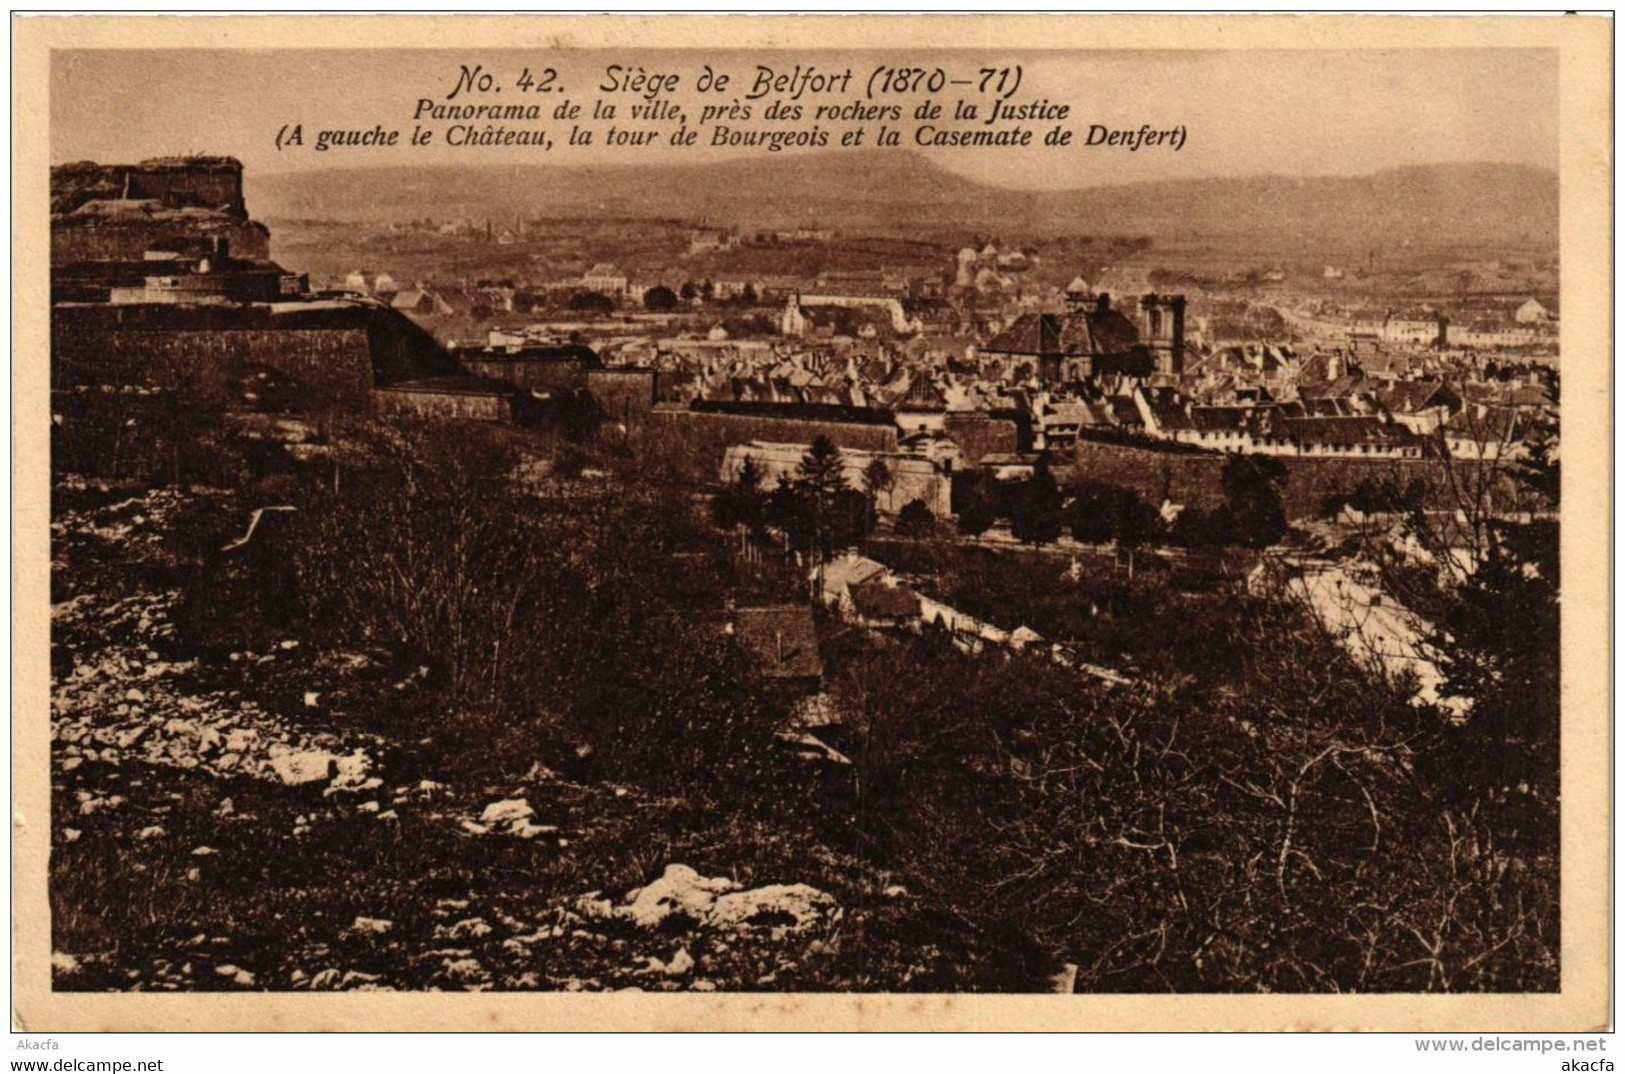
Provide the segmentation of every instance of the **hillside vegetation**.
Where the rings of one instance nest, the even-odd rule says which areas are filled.
[[[117,460],[61,449],[53,494],[52,933],[58,989],[600,989],[972,991],[1152,991],[1539,991],[1558,987],[1554,754],[1515,749],[1507,727],[1458,725],[1355,662],[1295,604],[1238,585],[1189,596],[1152,570],[1128,580],[1028,576],[1021,560],[966,561],[950,541],[931,553],[948,590],[997,608],[1040,585],[1046,624],[1090,623],[1143,678],[1113,687],[1036,654],[964,653],[941,634],[879,634],[821,620],[827,694],[848,722],[817,752],[783,740],[789,699],[724,626],[733,604],[804,600],[799,573],[740,555],[658,462],[543,440],[512,429],[327,419],[311,438],[287,447],[220,413],[154,440],[131,438]]]

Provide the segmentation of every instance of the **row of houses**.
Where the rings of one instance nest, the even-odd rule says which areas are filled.
[[[1451,317],[1432,309],[1356,313],[1349,318],[1348,337],[1352,345],[1377,344],[1443,347],[1516,347],[1555,341],[1557,320],[1555,314],[1535,298],[1529,298],[1509,316],[1479,317],[1469,322],[1453,324]]]
[[[1516,408],[1481,402],[1469,403],[1441,381],[1398,382],[1370,398],[1313,400],[1282,404],[1231,406],[1198,406],[1184,400],[1139,389],[1133,397],[1147,437],[1231,453],[1285,456],[1412,459],[1424,457],[1436,437],[1454,457],[1480,459],[1519,455],[1536,422]]]

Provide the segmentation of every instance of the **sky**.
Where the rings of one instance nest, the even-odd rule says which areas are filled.
[[[1558,63],[1555,49],[1084,51],[1008,53],[928,52],[625,50],[356,50],[74,50],[54,53],[51,82],[51,160],[120,163],[161,155],[196,153],[235,155],[253,175],[313,168],[419,163],[662,163],[715,161],[742,151],[710,147],[706,130],[692,149],[661,144],[640,148],[565,145],[568,123],[550,118],[564,100],[590,107],[594,97],[619,101],[618,126],[655,126],[627,121],[627,107],[645,100],[639,93],[600,93],[607,66],[679,76],[680,86],[664,96],[694,114],[703,102],[754,104],[758,129],[766,99],[744,99],[760,61],[789,73],[797,62],[833,73],[852,68],[851,90],[818,99],[828,104],[863,99],[863,82],[878,64],[913,64],[975,79],[980,68],[1022,65],[1024,78],[1010,105],[1044,100],[1070,105],[1074,144],[1066,147],[922,149],[929,158],[960,174],[1010,188],[1059,189],[1129,181],[1259,175],[1359,175],[1403,165],[1494,160],[1558,169]],[[420,100],[436,102],[540,103],[547,119],[519,126],[546,128],[554,138],[554,149],[449,147],[442,138],[450,121],[436,123],[433,145],[407,146]],[[277,150],[277,133],[300,123],[308,141],[318,129],[399,129],[401,144],[315,152],[309,146]],[[1181,150],[1091,148],[1077,144],[1096,123],[1112,128],[1186,129]],[[504,93],[448,98],[464,65],[494,74]],[[917,125],[910,113],[929,96],[946,104],[975,86],[902,97],[904,146]],[[522,94],[516,82],[527,67],[535,76],[551,65],[562,93]],[[723,93],[701,93],[694,84],[706,64],[734,79]],[[822,123],[835,137],[856,124]],[[1054,124],[1029,122],[1039,135]]]

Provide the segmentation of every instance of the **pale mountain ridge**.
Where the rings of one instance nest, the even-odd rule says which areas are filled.
[[[249,205],[256,218],[384,222],[419,217],[493,219],[500,224],[520,217],[681,218],[752,227],[806,224],[850,231],[890,233],[950,228],[1039,234],[1088,233],[1231,236],[1259,239],[1322,236],[1386,243],[1527,242],[1557,245],[1558,181],[1556,173],[1522,164],[1474,163],[1407,166],[1351,177],[1252,177],[1162,180],[1052,191],[1015,190],[979,182],[942,169],[918,153],[851,151],[740,159],[693,165],[565,165],[383,166],[244,177]]]

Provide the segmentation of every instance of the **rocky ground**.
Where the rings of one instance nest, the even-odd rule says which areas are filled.
[[[53,520],[52,901],[55,987],[76,990],[649,989],[939,989],[956,987],[965,968],[958,923],[933,920],[903,885],[855,861],[751,820],[703,817],[685,803],[620,786],[572,781],[537,764],[520,780],[486,783],[455,770],[430,735],[381,732],[394,705],[430,690],[424,669],[397,667],[381,653],[323,651],[295,634],[216,653],[188,643],[178,625],[187,611],[174,549],[177,522],[202,503],[240,529],[248,511],[225,494],[152,491],[136,494],[72,484],[60,489]]]

